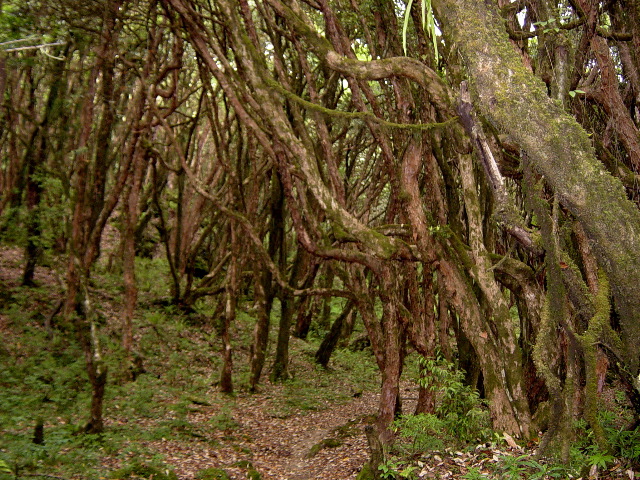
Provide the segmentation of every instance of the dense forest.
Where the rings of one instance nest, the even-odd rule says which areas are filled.
[[[640,0],[531,0],[0,0],[0,194],[1,296],[0,399],[11,438],[42,444],[53,410],[31,403],[32,415],[15,413],[44,386],[26,381],[43,352],[74,367],[81,386],[55,380],[65,369],[49,365],[48,384],[87,392],[74,438],[105,438],[109,433],[109,397],[159,368],[157,355],[174,359],[188,352],[165,328],[178,317],[213,369],[206,383],[220,395],[254,394],[296,381],[296,355],[306,355],[319,367],[305,375],[322,377],[331,366],[373,363],[378,370],[376,416],[366,428],[370,458],[366,469],[374,478],[418,478],[416,471],[391,468],[388,455],[408,431],[421,438],[402,404],[402,380],[410,370],[416,381],[415,418],[446,421],[438,426],[472,443],[492,429],[512,446],[535,444],[536,457],[567,466],[577,459],[575,445],[589,438],[580,461],[595,475],[611,467],[633,479],[640,451]],[[18,467],[11,445],[0,440],[0,470],[13,479],[36,465]],[[145,347],[152,329],[165,350]],[[446,401],[450,385],[456,386],[456,401]],[[472,423],[485,414],[488,425]]]

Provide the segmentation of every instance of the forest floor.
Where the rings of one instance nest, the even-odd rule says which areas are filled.
[[[294,414],[285,418],[279,418],[270,413],[266,395],[260,394],[236,398],[235,406],[228,412],[230,428],[220,430],[212,436],[208,435],[207,441],[193,441],[186,442],[182,439],[163,439],[150,443],[148,447],[164,456],[164,462],[173,467],[179,479],[193,479],[198,472],[214,467],[223,469],[234,479],[247,479],[248,464],[266,480],[309,480],[316,479],[337,480],[354,479],[368,457],[367,443],[363,431],[363,426],[369,415],[375,413],[377,405],[377,394],[367,393],[345,404],[328,406],[320,411]],[[206,428],[212,418],[221,414],[218,406],[199,406],[188,415],[188,421],[195,429]],[[104,467],[116,467],[107,461]]]
[[[62,296],[61,265],[37,268],[36,288],[19,287],[21,251],[0,245],[0,417],[0,460],[15,472],[11,475],[0,473],[0,478],[44,477],[81,480],[115,478],[177,479],[353,480],[370,456],[363,427],[373,422],[378,406],[380,377],[370,352],[338,349],[328,369],[319,368],[312,359],[320,340],[291,339],[290,364],[291,380],[276,385],[268,381],[268,367],[257,394],[247,391],[247,361],[252,325],[249,313],[239,316],[234,330],[236,391],[232,396],[220,393],[217,387],[221,348],[214,325],[205,313],[186,318],[171,308],[159,307],[156,299],[165,291],[159,287],[157,265],[139,264],[140,310],[136,323],[136,341],[146,370],[133,382],[126,381],[121,370],[123,354],[119,348],[122,292],[119,277],[102,272],[94,281],[91,294],[98,305],[103,352],[110,369],[105,404],[105,434],[98,436],[77,435],[88,412],[89,391],[81,351],[58,315],[50,332],[43,326]],[[529,478],[526,472],[534,468],[540,478],[569,478],[553,474],[552,466],[536,463],[525,465],[536,444],[524,449],[497,434],[494,441],[459,449],[444,448],[420,452],[410,464],[390,456],[387,478],[440,479]],[[417,371],[410,361],[405,369],[401,391],[404,412],[412,414],[417,396]],[[635,478],[637,474],[618,462],[583,478]],[[44,445],[33,445],[34,426],[43,421]],[[144,470],[141,465],[157,469]]]
[[[317,373],[311,365],[311,351],[302,340],[292,339],[292,375],[321,377],[320,384],[309,385],[295,378],[284,384],[272,384],[265,378],[258,393],[250,393],[242,386],[231,396],[220,393],[210,381],[217,363],[206,361],[198,350],[204,346],[211,351],[210,343],[191,329],[168,330],[168,325],[147,318],[139,323],[138,341],[144,342],[143,337],[156,336],[149,343],[164,343],[164,349],[145,360],[146,373],[137,379],[137,387],[121,386],[117,371],[111,378],[119,385],[107,387],[112,394],[105,404],[105,424],[107,432],[118,432],[117,449],[107,448],[108,454],[99,457],[99,470],[104,478],[128,465],[142,460],[161,459],[181,480],[202,477],[207,470],[215,478],[216,469],[224,470],[233,479],[246,479],[249,471],[258,471],[262,480],[353,479],[368,458],[368,449],[363,427],[375,415],[379,396],[375,388],[367,390],[376,374],[369,371],[363,375],[369,385],[345,383],[345,376],[332,375],[331,369]],[[7,355],[7,367],[12,361],[19,365],[22,357],[31,356],[39,345],[28,345],[24,333],[45,337],[42,326],[61,293],[61,268],[37,268],[36,288],[31,291],[19,286],[22,256],[19,249],[0,247],[0,288],[4,301],[0,305],[0,330],[3,340],[0,352]],[[95,288],[94,293],[100,305],[100,315],[107,320],[101,331],[107,337],[117,334],[118,325],[110,322],[121,318],[121,303],[109,288]],[[0,421],[0,433],[20,434],[27,440],[31,439],[35,415],[28,411],[13,411],[14,429]],[[56,435],[61,425],[81,422],[81,414],[70,416],[58,409],[57,417],[44,420],[45,437]],[[192,367],[191,376],[201,378],[196,387],[181,385],[188,373],[173,371]],[[25,330],[16,322],[14,308],[27,315],[30,326]],[[182,350],[183,356],[191,358],[180,365],[171,365],[172,351]],[[12,458],[11,446],[0,441],[0,458]],[[28,459],[15,454],[15,465],[22,461],[24,471],[29,471]],[[43,475],[63,473],[52,465]],[[77,382],[85,382],[81,368],[75,373]],[[88,478],[80,472],[67,478]],[[85,400],[86,395],[78,395],[75,403]],[[237,356],[246,354],[241,346]],[[31,376],[27,376],[24,383],[31,383]],[[24,390],[23,395],[38,394]],[[208,378],[210,386],[202,388]],[[126,431],[135,431],[128,438]],[[342,391],[337,396],[331,390]]]

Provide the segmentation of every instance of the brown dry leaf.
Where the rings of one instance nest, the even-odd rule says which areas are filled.
[[[504,431],[503,436],[508,445],[512,448],[519,450],[521,450],[521,448],[515,441],[512,436],[505,432]]]

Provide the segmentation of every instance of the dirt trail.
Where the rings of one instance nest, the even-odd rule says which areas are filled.
[[[282,419],[271,417],[263,408],[236,409],[237,418],[241,418],[243,430],[252,438],[253,464],[265,480],[310,480],[314,479],[335,480],[344,480],[356,478],[358,471],[368,457],[368,449],[364,431],[364,417],[373,413],[377,410],[378,394],[366,393],[359,398],[355,399],[346,404],[333,406],[321,411],[295,415]],[[325,447],[311,457],[310,450],[325,439],[339,438],[341,445],[333,448]],[[348,435],[338,435],[334,430],[348,424]]]
[[[268,410],[257,405],[247,408],[240,407],[236,409],[237,418],[241,420],[243,429],[252,439],[253,464],[264,480],[344,480],[355,479],[361,467],[369,459],[369,451],[364,431],[367,418],[378,410],[379,393],[365,392],[362,396],[342,405],[333,405],[324,410],[310,413],[303,413],[282,419],[274,418],[268,414]],[[410,411],[415,407],[415,394],[407,384],[401,390],[403,401],[403,410]],[[324,447],[314,456],[309,455],[310,450],[321,441],[331,438],[339,438],[342,442],[340,446],[332,448]],[[335,431],[338,427],[342,433],[348,433],[342,436]]]

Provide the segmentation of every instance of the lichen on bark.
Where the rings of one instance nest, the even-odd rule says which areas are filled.
[[[456,45],[467,69],[478,108],[498,131],[509,134],[530,159],[535,170],[543,176],[560,201],[583,225],[587,236],[593,244],[598,261],[609,277],[616,308],[620,316],[623,342],[623,359],[628,369],[637,375],[640,365],[640,355],[636,347],[640,339],[640,263],[640,212],[634,204],[628,200],[621,182],[610,175],[596,157],[588,135],[575,119],[565,112],[559,104],[548,97],[545,85],[525,67],[509,41],[503,21],[492,3],[467,0],[433,0],[447,42]]]
[[[583,351],[586,373],[585,400],[584,414],[592,429],[596,441],[601,451],[605,452],[610,449],[603,429],[598,418],[598,387],[596,367],[598,346],[601,342],[614,351],[620,351],[622,344],[620,338],[612,329],[610,323],[610,315],[611,305],[609,300],[610,294],[609,282],[605,273],[601,270],[598,275],[598,291],[594,299],[595,313],[589,322],[588,328],[582,335],[578,335]]]

